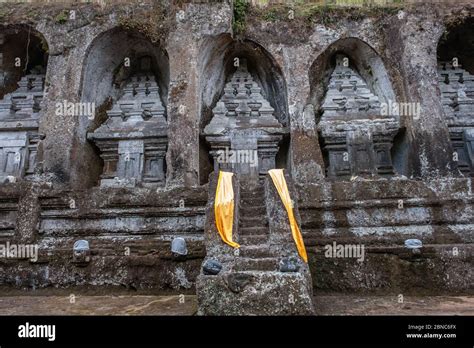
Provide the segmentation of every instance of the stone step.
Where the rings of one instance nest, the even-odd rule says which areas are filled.
[[[240,205],[243,206],[247,205],[258,206],[265,206],[265,201],[263,198],[259,197],[249,198],[251,197],[243,197],[245,198],[241,198]]]
[[[240,206],[243,207],[248,206],[252,206],[265,207],[266,205],[264,200],[259,198],[254,198],[252,199],[241,199],[240,202]]]
[[[266,216],[266,207],[264,206],[241,206],[239,209],[239,211],[240,215],[251,216],[255,216],[259,215],[262,216]]]
[[[241,228],[254,227],[268,227],[268,222],[266,218],[262,216],[242,216],[241,214],[239,221],[239,227]]]
[[[240,202],[239,208],[246,213],[256,211],[260,212],[262,216],[263,215],[266,214],[266,207],[265,205],[260,203],[256,204],[243,202]]]
[[[257,245],[247,245],[241,246],[239,250],[239,254],[241,257],[248,258],[270,258],[274,256],[274,255],[270,250],[268,245],[264,244],[259,244]]]
[[[278,270],[278,258],[245,258],[241,257],[237,259],[233,268],[233,271],[274,271]]]
[[[268,237],[267,233],[262,235],[241,235],[239,239],[239,243],[242,245],[255,245],[262,244],[268,242]]]
[[[264,186],[253,183],[244,183],[244,185],[241,185],[241,192],[251,192],[260,191],[264,191]]]
[[[265,194],[264,190],[254,190],[252,191],[241,191],[240,193],[240,197],[247,198],[257,198],[261,197],[263,200],[265,196]]]
[[[243,236],[256,235],[267,235],[269,231],[268,232],[268,227],[262,226],[253,226],[251,227],[245,227],[239,228],[239,234]]]

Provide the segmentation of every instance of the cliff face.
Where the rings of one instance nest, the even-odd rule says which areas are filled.
[[[303,234],[308,250],[315,289],[400,291],[413,288],[422,291],[472,291],[473,234],[472,153],[469,122],[447,122],[448,110],[473,106],[469,75],[473,73],[473,6],[447,3],[436,6],[417,4],[368,8],[356,8],[274,4],[262,7],[249,6],[242,2],[147,2],[114,4],[64,4],[40,3],[0,5],[1,98],[0,125],[1,172],[0,197],[0,242],[39,244],[39,259],[35,260],[0,258],[0,285],[31,287],[90,285],[122,285],[138,288],[192,288],[206,252],[203,242],[209,176],[215,167],[204,132],[239,59],[245,59],[250,73],[282,126],[289,130],[280,142],[275,166],[288,170],[295,184]],[[123,101],[128,89],[134,98],[139,92],[159,98],[164,109],[159,115],[166,119],[166,146],[161,144],[163,178],[158,185],[122,184],[131,158],[144,163],[139,170],[145,183],[158,151],[146,123],[154,114],[142,97],[134,115]],[[109,135],[117,141],[128,141],[125,146],[107,142],[99,149],[89,135],[114,117],[132,125],[128,132]],[[455,58],[464,69],[462,87],[441,95],[442,62],[452,64]],[[365,245],[365,261],[325,257],[325,246],[333,243]],[[34,97],[31,85],[18,89],[22,76],[44,76],[43,95]],[[90,242],[89,261],[73,258],[73,243],[81,238]],[[181,236],[187,241],[187,255],[178,258],[171,253],[171,240]],[[389,127],[382,121],[380,104],[398,106]],[[418,255],[402,246],[408,238],[420,238],[425,246]],[[154,74],[156,86],[146,82],[141,86],[136,78]],[[333,75],[339,58],[343,65],[347,59],[343,76]],[[100,181],[117,177],[117,185],[101,188]],[[92,117],[73,107],[94,106]],[[59,108],[57,104],[72,105],[70,114]],[[144,118],[134,124],[128,117]],[[138,139],[144,144],[129,143]],[[109,113],[122,107],[118,114]]]

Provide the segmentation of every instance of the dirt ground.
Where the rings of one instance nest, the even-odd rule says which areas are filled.
[[[54,295],[9,295],[0,297],[0,315],[195,315],[197,308],[197,300],[195,295],[141,295],[131,294],[107,295]],[[407,296],[403,299],[403,303],[399,303],[397,296],[376,296],[336,294],[315,295],[314,299],[315,307],[318,315],[474,315],[474,296]]]
[[[370,296],[335,294],[330,294],[328,295],[314,297],[315,307],[319,315],[474,315],[474,296],[405,296],[400,304],[397,296]]]

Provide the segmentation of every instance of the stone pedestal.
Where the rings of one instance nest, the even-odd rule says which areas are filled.
[[[314,315],[311,295],[302,284],[306,283],[305,277],[300,273],[262,272],[243,272],[239,273],[225,272],[218,276],[206,275],[199,275],[196,284],[199,304],[198,315]]]

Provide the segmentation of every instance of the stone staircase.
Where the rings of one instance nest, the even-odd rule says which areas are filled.
[[[240,244],[240,249],[234,249],[223,243],[218,234],[213,213],[214,206],[209,204],[205,230],[208,234],[206,238],[206,257],[202,267],[208,260],[223,266],[215,273],[202,273],[197,277],[196,288],[198,299],[198,315],[309,315],[315,312],[312,304],[311,279],[308,266],[304,264],[295,272],[281,271],[280,262],[289,255],[295,255],[296,250],[293,243],[285,209],[269,177],[250,181],[243,175],[234,177],[237,210],[233,220],[237,226],[234,240]],[[210,182],[210,195],[215,196],[217,178]]]
[[[271,254],[268,243],[269,235],[269,227],[266,209],[264,186],[260,183],[252,184],[241,184],[239,208],[239,223],[238,225],[241,247],[239,251],[239,255],[233,268],[234,271],[273,271],[277,270],[278,264],[278,259]]]

